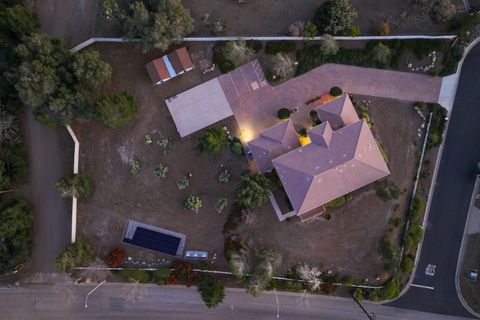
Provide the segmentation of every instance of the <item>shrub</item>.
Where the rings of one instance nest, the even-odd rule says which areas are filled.
[[[219,67],[221,73],[224,74],[229,72],[235,69],[235,64],[231,61],[225,58],[223,54],[218,52],[214,52],[212,59],[212,62]]]
[[[388,46],[381,43],[379,43],[373,48],[372,53],[372,57],[373,61],[374,61],[381,65],[386,65],[390,61],[391,53],[391,52]]]
[[[235,41],[231,41],[227,42],[224,50],[226,59],[231,61],[237,66],[241,65],[247,62],[253,58],[254,53],[252,49],[247,46],[246,40],[239,40]]]
[[[218,198],[215,205],[215,210],[220,213],[221,213],[228,204],[228,199],[226,198]]]
[[[385,263],[385,270],[389,272],[395,272],[399,266],[401,250],[399,246],[391,241],[385,236],[381,238],[379,245],[379,253],[382,257],[382,258]]]
[[[220,35],[226,33],[226,32],[228,29],[228,27],[226,23],[217,18],[216,20],[211,23],[211,28],[212,32],[216,35]]]
[[[480,16],[477,12],[472,14],[467,14],[459,15],[452,19],[449,27],[450,31],[455,32],[459,34],[463,34],[474,29],[474,27],[480,23]]]
[[[378,290],[378,296],[380,300],[384,300],[391,299],[395,297],[400,293],[401,289],[401,285],[399,281],[395,278],[391,280],[386,284],[385,284],[383,288]]]
[[[330,201],[327,203],[325,205],[326,208],[332,208],[339,207],[345,204],[346,203],[346,199],[345,196],[342,196],[340,197]]]
[[[106,263],[108,267],[112,268],[116,268],[120,267],[123,263],[125,258],[125,250],[121,247],[114,247],[109,253],[106,259]]]
[[[134,117],[137,111],[138,105],[136,97],[131,92],[124,92],[109,96],[103,96],[98,99],[96,103],[96,120],[107,128],[118,130],[126,126]]]
[[[229,145],[228,136],[227,132],[223,128],[217,127],[213,127],[215,128],[210,128],[206,130],[206,131],[199,139],[198,145],[201,152],[207,153],[208,155],[213,156],[218,154],[222,152]]]
[[[293,41],[270,41],[266,43],[265,49],[265,53],[270,55],[274,55],[280,52],[285,53],[290,53],[295,51],[296,47],[296,43]]]
[[[129,163],[130,172],[133,174],[138,174],[141,168],[141,164],[138,160],[132,159]]]
[[[196,213],[198,213],[199,209],[202,207],[202,203],[201,199],[197,196],[190,195],[184,202],[184,207]]]
[[[349,36],[354,37],[362,35],[361,34],[360,26],[356,25],[349,28],[346,33],[348,37]]]
[[[390,224],[397,228],[402,224],[402,220],[399,218],[398,217],[390,219]]]
[[[271,60],[272,72],[274,75],[284,79],[287,78],[294,73],[294,65],[292,61],[288,55],[284,53],[279,52],[273,56]]]
[[[233,153],[237,155],[242,155],[243,153],[243,147],[240,141],[232,141],[230,148]]]
[[[258,296],[269,283],[272,279],[276,265],[278,265],[281,259],[281,257],[272,249],[264,249],[259,252],[258,257],[258,262],[255,266],[255,269],[247,287],[247,292],[254,296]]]
[[[238,227],[242,221],[242,208],[239,204],[235,203],[234,203],[231,209],[231,211],[227,218],[227,220],[224,225],[223,229],[223,233],[226,234],[230,233]]]
[[[302,29],[301,35],[305,38],[313,38],[318,34],[318,30],[316,25],[313,22],[309,21],[304,25],[303,31]]]
[[[287,30],[288,35],[292,36],[293,37],[298,37],[302,35],[305,24],[303,21],[296,21],[289,25],[289,26]]]
[[[159,165],[154,168],[154,173],[159,177],[165,178],[168,172],[169,168],[160,163]]]
[[[66,197],[87,198],[93,193],[94,189],[94,185],[93,181],[90,177],[78,174],[70,174],[72,175],[67,175],[61,178],[55,182],[55,186],[59,192],[61,197]]]
[[[388,201],[394,199],[398,199],[398,196],[399,198],[401,192],[399,188],[391,181],[384,179],[386,180],[377,181],[375,185],[376,191],[377,196],[384,201]]]
[[[355,282],[353,278],[354,277],[348,276],[350,275],[346,275],[339,281],[342,283],[346,285],[353,285]]]
[[[407,249],[411,252],[415,251],[415,247],[419,244],[423,237],[424,232],[421,226],[417,224],[414,223],[410,224],[410,225],[405,238],[405,245]]]
[[[245,174],[240,177],[240,182],[239,186],[235,189],[235,198],[236,202],[242,206],[250,209],[254,209],[258,208],[262,206],[268,201],[268,197],[271,193],[272,187],[270,181],[264,176],[260,174]]]
[[[289,119],[290,115],[294,112],[293,111],[287,108],[282,108],[278,110],[277,115],[280,120],[285,120]]]
[[[440,146],[442,139],[443,132],[445,128],[446,119],[447,113],[443,107],[438,104],[433,103],[429,103],[427,106],[429,110],[432,114],[432,118],[431,123],[429,135],[426,147],[427,150]]]
[[[332,87],[329,92],[333,97],[337,97],[342,95],[343,93],[342,89],[338,87]]]
[[[410,217],[409,217],[411,222],[414,223],[418,222],[418,221],[423,213],[423,212],[425,205],[423,199],[417,194],[416,194],[412,201],[412,206],[410,210]]]
[[[215,308],[218,304],[222,302],[225,296],[224,291],[224,287],[223,283],[210,276],[202,275],[199,279],[197,284],[198,286],[198,291],[199,291],[203,301],[205,302],[208,308]]]
[[[351,4],[349,0],[328,0],[321,5],[316,11],[314,15],[313,21],[317,26],[319,32],[322,33],[332,33],[330,34],[346,33],[351,27],[354,21],[357,17],[357,11]]]
[[[56,261],[56,265],[57,269],[63,272],[69,273],[73,272],[76,267],[84,266],[93,260],[94,256],[94,251],[91,245],[81,239],[77,239],[76,242],[67,245],[57,258]]]
[[[261,41],[255,40],[247,40],[246,43],[249,48],[250,48],[256,53],[260,52],[263,48],[263,43]]]
[[[193,266],[191,263],[184,261],[174,261],[172,265],[174,270],[173,274],[173,278],[176,280],[180,281],[188,286],[189,286],[193,283],[196,278],[197,274],[193,271]]]
[[[299,131],[299,135],[302,137],[308,137],[308,132],[306,128],[301,128]]]
[[[338,53],[339,49],[336,41],[331,35],[327,34],[323,34],[322,36],[322,40],[320,44],[320,49],[323,54],[328,56],[329,55],[334,55]]]
[[[171,269],[166,267],[162,268],[160,268],[154,271],[153,274],[153,278],[155,282],[159,285],[166,284],[168,279],[171,277],[172,273]]]
[[[129,281],[137,281],[140,283],[148,283],[152,281],[153,280],[153,276],[151,272],[144,270],[129,268],[125,268],[118,273],[118,275],[125,279]]]
[[[402,272],[406,274],[410,274],[413,270],[415,261],[414,260],[414,256],[410,255],[405,255],[403,258],[403,259],[400,266]]]
[[[444,23],[448,21],[454,17],[457,13],[457,8],[455,4],[453,4],[451,0],[437,0],[433,5],[431,8],[430,12],[430,16],[434,22],[439,23]]]
[[[185,190],[189,185],[190,181],[189,177],[185,176],[184,176],[177,182],[177,186],[178,190]]]
[[[380,23],[377,29],[377,35],[381,36],[385,36],[390,34],[390,28],[388,20],[385,20],[381,23]]]
[[[220,171],[218,174],[218,179],[219,183],[228,183],[230,179],[231,175],[229,171],[225,169],[225,170]]]

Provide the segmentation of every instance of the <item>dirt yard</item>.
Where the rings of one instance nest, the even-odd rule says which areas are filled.
[[[144,54],[132,45],[105,45],[94,46],[113,67],[113,82],[101,89],[105,92],[133,91],[138,98],[140,107],[134,122],[116,133],[92,122],[73,126],[80,140],[81,157],[80,162],[81,172],[94,178],[97,189],[91,198],[79,202],[78,224],[79,235],[93,242],[98,255],[103,256],[114,246],[119,244],[126,221],[131,219],[185,234],[187,238],[185,250],[207,250],[211,255],[216,254],[215,268],[226,269],[226,262],[223,257],[223,239],[222,229],[233,200],[233,193],[241,173],[248,169],[248,163],[244,158],[227,151],[220,156],[211,158],[201,154],[195,149],[199,132],[181,140],[163,100],[219,75],[214,72],[204,75],[198,68],[159,87],[152,87],[144,66],[147,62],[162,55],[158,50]],[[328,210],[333,219],[327,221],[323,219],[306,224],[289,221],[279,223],[273,209],[269,204],[259,211],[255,226],[241,226],[239,232],[257,247],[275,246],[284,258],[282,273],[299,262],[308,262],[362,279],[369,278],[370,282],[383,271],[376,247],[394,213],[393,208],[397,203],[406,208],[406,193],[397,201],[385,204],[376,196],[372,184],[353,193],[353,200],[340,208]],[[373,131],[389,156],[390,179],[402,189],[411,190],[414,172],[416,132],[420,122],[410,103],[378,98],[353,96],[359,103],[364,99],[374,124]],[[189,48],[194,64],[208,65],[212,45],[198,44]],[[139,260],[172,259],[127,245],[129,255]],[[197,214],[183,208],[183,201],[189,195],[200,195],[204,205]],[[223,185],[217,182],[216,175],[222,169],[228,169],[232,175],[231,181]],[[179,192],[176,185],[180,178],[192,172],[190,187]],[[229,205],[221,214],[214,210],[215,201],[221,197],[228,197]],[[163,179],[154,175],[153,168],[160,163],[169,167],[168,176]],[[129,173],[128,162],[132,159],[139,160],[142,166],[138,174]],[[219,124],[228,127],[232,133],[239,132],[234,118],[230,117]],[[145,134],[150,134],[154,142],[148,146],[144,141]],[[166,149],[157,143],[165,138],[170,141]]]

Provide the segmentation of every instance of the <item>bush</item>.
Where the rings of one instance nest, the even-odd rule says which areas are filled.
[[[438,104],[434,103],[430,103],[426,105],[432,114],[432,118],[431,122],[429,135],[426,147],[427,151],[428,150],[441,145],[443,133],[444,132],[447,114],[446,110]]]
[[[301,128],[299,131],[299,135],[302,137],[308,137],[308,132],[306,128]]]
[[[410,210],[410,216],[409,214],[410,222],[413,223],[417,223],[423,213],[425,206],[423,199],[417,194],[416,194],[412,201],[412,206]]]
[[[320,45],[321,52],[326,56],[333,55],[337,54],[339,50],[336,40],[330,35],[328,34],[323,34],[322,37],[323,39]]]
[[[243,147],[240,141],[232,141],[230,148],[233,153],[237,155],[242,155],[244,153],[243,148]]]
[[[278,77],[283,79],[287,78],[294,73],[294,64],[288,55],[280,52],[274,55],[271,60],[271,70],[273,75],[278,76]]]
[[[239,226],[242,221],[242,208],[239,204],[235,203],[234,203],[231,209],[231,211],[227,218],[227,220],[225,224],[224,223],[223,232],[224,234],[228,234],[234,230]]]
[[[394,298],[400,293],[401,289],[401,282],[396,279],[392,279],[386,284],[385,284],[383,288],[378,290],[378,298],[381,300],[393,299]]]
[[[184,176],[177,182],[177,186],[178,190],[185,190],[189,185],[190,181],[189,177],[185,176]]]
[[[227,170],[223,170],[218,173],[218,182],[221,183],[228,183],[231,177],[231,175],[229,171]]]
[[[337,97],[342,95],[343,93],[342,89],[339,87],[332,87],[329,92],[333,97]]]
[[[254,52],[251,48],[247,46],[246,40],[238,40],[236,41],[231,41],[227,42],[224,50],[226,59],[232,62],[237,66],[244,64],[253,58]]]
[[[412,273],[414,266],[415,261],[414,260],[414,256],[412,255],[405,255],[403,258],[403,259],[400,266],[402,272],[406,274],[408,274]]]
[[[136,174],[140,171],[141,167],[141,163],[138,160],[132,159],[131,161],[130,159],[129,166],[130,171],[132,174]]]
[[[112,268],[116,268],[120,267],[123,263],[125,258],[125,250],[121,247],[114,247],[109,253],[105,261],[108,267]]]
[[[349,28],[346,33],[348,37],[349,36],[354,37],[362,35],[361,34],[360,26],[356,25]]]
[[[289,119],[290,115],[294,112],[293,111],[287,108],[282,108],[278,110],[277,115],[280,120],[285,120]]]
[[[229,72],[235,69],[235,64],[231,61],[227,59],[220,53],[214,53],[213,57],[212,58],[212,62],[219,67],[221,73],[224,74]]]
[[[351,4],[349,0],[328,0],[321,5],[316,11],[314,15],[313,21],[317,26],[319,33],[325,33],[336,34],[340,33],[344,34],[351,28],[354,21],[357,17],[357,11]]]
[[[327,203],[325,205],[326,208],[332,208],[339,207],[345,204],[346,203],[346,199],[345,196],[342,196],[340,197],[330,201]]]
[[[388,21],[389,20],[385,20],[381,23],[380,23],[377,29],[377,35],[381,36],[385,36],[390,34],[390,27]]]
[[[474,27],[480,23],[480,16],[477,12],[472,14],[468,14],[458,15],[454,18],[451,20],[449,28],[450,28],[450,31],[455,32],[459,34],[463,34],[474,29]]]
[[[280,52],[285,53],[290,53],[295,51],[296,49],[296,43],[293,41],[270,41],[266,43],[265,49],[265,53],[270,55],[274,55]]]
[[[108,128],[118,130],[125,127],[134,117],[138,108],[138,103],[136,97],[131,92],[124,92],[109,96],[103,96],[98,99],[96,103],[96,120]]]
[[[430,12],[430,15],[433,21],[437,23],[444,23],[448,21],[454,17],[457,13],[457,5],[453,4],[451,0],[437,0],[433,5]]]
[[[220,213],[221,213],[228,204],[228,199],[226,198],[218,198],[215,205],[215,210]]]
[[[381,238],[379,245],[379,253],[382,257],[382,258],[385,263],[385,270],[389,272],[395,272],[399,266],[401,250],[399,246],[391,241],[385,236]]]
[[[247,40],[246,43],[249,48],[250,48],[256,53],[260,52],[263,48],[263,43],[261,41],[255,40]]]
[[[308,39],[309,38],[313,38],[318,34],[318,30],[316,25],[313,22],[309,21],[304,25],[301,35],[304,37]]]
[[[260,174],[245,174],[240,177],[240,182],[239,186],[235,189],[235,199],[237,203],[244,207],[251,209],[255,209],[260,207],[264,205],[268,200],[268,196],[271,194],[272,186],[269,180],[264,176]]]
[[[197,274],[193,271],[193,266],[191,263],[184,261],[174,261],[172,265],[174,270],[173,274],[174,282],[180,281],[188,286],[189,286],[193,283],[196,278]]]
[[[391,56],[391,51],[388,46],[381,43],[379,43],[373,48],[372,53],[372,59],[380,65],[387,65],[390,60]]]
[[[159,165],[154,168],[154,172],[156,176],[160,177],[165,178],[168,172],[169,168],[160,163]]]
[[[154,271],[153,274],[153,278],[155,282],[159,285],[166,284],[168,279],[171,277],[172,273],[171,269],[166,267],[162,268],[160,268]]]
[[[86,265],[94,259],[94,251],[91,245],[81,239],[77,239],[75,243],[68,244],[57,258],[56,261],[56,265],[57,269],[63,272],[72,273],[76,267],[80,267]]]
[[[393,199],[398,199],[401,193],[400,189],[391,181],[384,179],[386,180],[377,181],[375,185],[376,193],[378,197],[384,201],[389,201]]]
[[[94,185],[93,181],[90,177],[78,174],[71,174],[63,177],[56,181],[54,185],[59,192],[61,197],[66,197],[87,198],[93,193],[94,189]]]
[[[125,279],[129,281],[137,281],[140,283],[148,283],[152,281],[153,280],[153,276],[151,272],[144,270],[129,268],[127,268],[122,270],[117,274],[120,276]]]
[[[413,252],[418,244],[419,244],[423,237],[424,231],[420,225],[414,223],[410,224],[410,225],[405,238],[405,246],[408,250],[409,252]]]
[[[217,155],[217,154],[221,153],[224,149],[228,147],[229,143],[228,136],[227,132],[223,128],[217,127],[207,129],[205,133],[199,138],[198,145],[200,151],[206,153],[211,156]]]
[[[184,202],[184,207],[196,213],[198,213],[199,209],[202,207],[202,203],[201,199],[197,196],[190,195]]]
[[[390,219],[390,224],[397,228],[401,226],[402,222],[403,221],[399,218],[398,217]]]
[[[198,286],[198,291],[200,292],[202,299],[206,304],[208,308],[215,308],[218,304],[222,302],[225,296],[223,283],[210,276],[202,275],[199,279],[197,284]]]

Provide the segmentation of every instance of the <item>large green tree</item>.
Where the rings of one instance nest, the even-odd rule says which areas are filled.
[[[132,2],[126,12],[115,9],[120,20],[125,38],[130,39],[139,39],[143,42],[145,52],[153,47],[158,49],[165,50],[169,47],[172,42],[178,42],[186,35],[190,33],[194,30],[193,22],[189,10],[183,7],[180,0],[151,0],[146,3],[139,1]]]
[[[225,296],[224,290],[224,286],[222,282],[210,276],[206,275],[202,275],[199,279],[197,285],[203,301],[204,301],[208,308],[214,308],[220,304],[223,300]]]
[[[96,119],[98,122],[111,129],[118,130],[126,126],[134,117],[137,111],[138,105],[137,100],[133,93],[127,92],[123,92],[118,94],[107,96],[102,96],[97,100],[95,114],[96,112]]]
[[[54,185],[58,190],[61,197],[68,197],[87,198],[93,193],[94,189],[94,182],[90,177],[78,174],[71,174],[63,177],[56,181]]]
[[[349,0],[328,0],[318,8],[314,15],[313,21],[317,26],[319,33],[340,34],[338,33],[344,34],[351,28],[354,21],[357,17],[357,11],[352,5]]]
[[[237,202],[241,205],[245,207],[250,209],[254,209],[258,208],[262,206],[268,201],[268,197],[272,191],[272,187],[270,181],[264,176],[260,174],[245,174],[240,177],[240,183],[235,192],[235,197]]]
[[[7,205],[5,204],[0,207],[0,274],[11,271],[26,259],[31,254],[31,248],[32,238],[31,238],[33,218],[28,204],[23,200],[19,200]]]
[[[82,52],[78,53],[73,56],[72,68],[75,76],[80,82],[86,85],[91,87],[95,87],[110,80],[112,72],[111,66],[107,63],[102,60],[98,51],[93,50],[89,49]]]
[[[64,272],[69,273],[73,272],[76,267],[84,266],[93,260],[95,255],[92,246],[87,242],[81,239],[77,239],[76,242],[67,245],[61,253],[56,260],[56,265],[57,269]]]

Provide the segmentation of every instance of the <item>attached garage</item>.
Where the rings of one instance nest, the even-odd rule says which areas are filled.
[[[170,98],[165,101],[174,121],[180,136],[183,137],[209,126],[234,114],[233,113],[221,86],[217,78],[216,78],[195,87]]]

